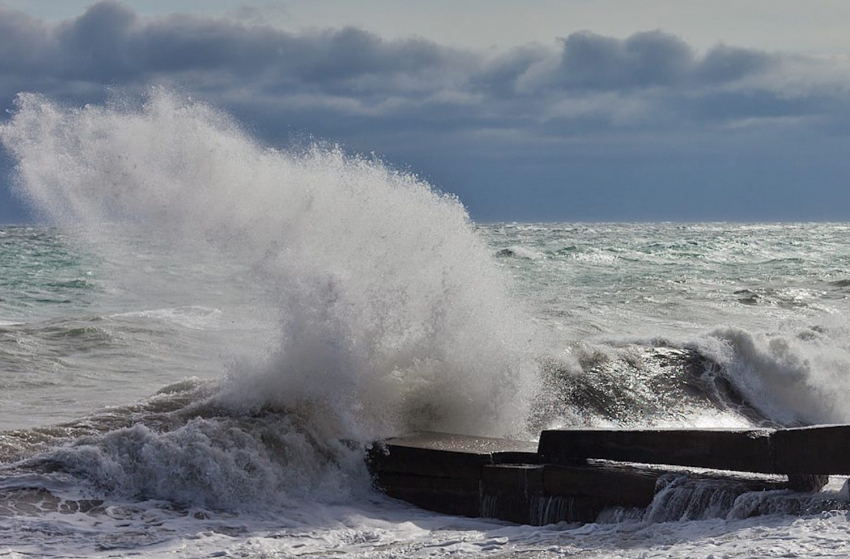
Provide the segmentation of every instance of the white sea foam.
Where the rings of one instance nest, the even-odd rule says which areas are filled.
[[[276,516],[221,515],[203,508],[176,512],[165,507],[140,509],[130,504],[113,505],[107,513],[93,517],[83,514],[55,514],[44,517],[0,517],[0,537],[21,556],[64,557],[112,557],[131,553],[139,557],[282,557],[343,555],[351,558],[384,557],[488,557],[533,556],[547,559],[568,556],[643,558],[743,558],[767,556],[798,557],[845,557],[847,549],[847,521],[843,513],[827,513],[800,518],[777,515],[744,519],[715,518],[710,520],[651,523],[637,521],[579,526],[564,523],[542,527],[516,526],[501,522],[436,515],[378,498],[357,507],[333,505],[292,509]]]
[[[847,332],[843,327],[832,331],[820,330],[806,330],[801,336],[778,333],[751,333],[738,328],[724,328],[716,331],[697,342],[699,348],[723,367],[724,372],[751,404],[760,409],[766,416],[787,424],[850,423],[850,409],[847,405],[847,395],[850,391],[850,349],[845,342]]]
[[[201,330],[215,328],[221,321],[222,313],[220,309],[197,306],[186,306],[181,307],[135,311],[115,314],[113,317],[149,318],[173,322],[186,328]]]
[[[186,506],[210,507],[216,509],[257,509],[288,504],[306,497],[327,503],[346,501],[354,490],[369,487],[361,453],[345,446],[331,433],[321,431],[321,426],[298,422],[298,417],[285,416],[265,419],[196,418],[173,430],[161,434],[142,424],[114,430],[103,435],[80,440],[51,454],[51,459],[61,465],[64,470],[92,483],[98,490],[107,492],[111,498],[122,497],[143,501],[158,500]]]

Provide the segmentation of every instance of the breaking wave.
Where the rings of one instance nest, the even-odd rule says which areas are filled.
[[[51,457],[54,462],[115,491],[152,498],[172,496],[224,503],[246,493],[247,473],[263,479],[264,490],[316,486],[305,482],[325,456],[344,457],[347,447],[338,441],[365,441],[413,429],[431,429],[489,435],[525,436],[529,404],[536,389],[535,328],[508,295],[508,285],[457,199],[438,192],[413,175],[394,170],[378,160],[348,155],[338,147],[318,144],[292,151],[262,146],[227,115],[211,107],[164,90],[153,90],[140,102],[117,98],[105,105],[68,109],[38,94],[19,94],[12,119],[0,129],[0,139],[17,160],[16,189],[33,207],[100,253],[143,255],[146,267],[156,260],[184,262],[203,254],[205,274],[219,264],[242,270],[227,280],[242,281],[254,297],[254,313],[273,323],[272,342],[247,358],[239,347],[221,350],[230,373],[213,395],[221,417],[188,420],[180,426],[160,431],[142,423],[76,441]],[[128,269],[125,278],[144,310],[164,307],[157,300],[144,304],[145,294],[167,285],[173,309],[213,308],[227,314],[227,301],[194,302],[195,284],[165,275],[160,285],[142,285]]]

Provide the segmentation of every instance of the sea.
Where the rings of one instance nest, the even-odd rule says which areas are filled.
[[[845,478],[837,476],[816,496],[782,490],[743,494],[722,503],[659,496],[642,514],[602,513],[595,523],[532,526],[430,513],[375,491],[362,456],[372,441],[422,430],[535,440],[541,429],[555,427],[773,427],[850,422],[850,223],[475,223],[461,201],[408,172],[320,141],[283,149],[270,147],[228,114],[178,93],[155,89],[140,100],[113,99],[102,105],[68,107],[36,94],[21,95],[0,133],[3,148],[14,163],[13,190],[37,215],[32,224],[0,226],[0,557],[309,557],[694,558],[850,556],[850,493]]]

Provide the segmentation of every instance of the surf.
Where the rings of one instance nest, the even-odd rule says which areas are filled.
[[[182,262],[194,258],[207,263],[200,273],[220,266],[239,270],[239,279],[253,298],[254,313],[270,324],[274,339],[247,358],[239,348],[222,352],[228,373],[218,396],[222,405],[241,414],[267,409],[292,411],[309,408],[318,421],[329,423],[336,438],[363,441],[410,429],[436,429],[494,435],[522,435],[537,382],[534,345],[539,337],[525,311],[509,295],[509,281],[493,261],[460,202],[411,174],[394,169],[375,158],[348,154],[338,146],[321,143],[288,149],[264,145],[227,114],[201,102],[163,89],[153,89],[141,98],[115,97],[107,104],[68,108],[37,94],[19,94],[11,119],[0,128],[0,139],[16,160],[15,191],[45,218],[106,259],[134,266],[126,255],[148,251],[157,258]],[[173,308],[208,307],[228,312],[226,301],[197,302],[190,280],[180,287],[166,278],[139,282],[133,269],[115,273],[145,309],[165,306],[143,301],[167,290]]]

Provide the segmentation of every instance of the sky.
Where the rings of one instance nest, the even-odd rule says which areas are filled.
[[[0,121],[8,118],[18,92],[38,92],[69,106],[103,102],[114,89],[141,93],[155,86],[167,86],[226,110],[269,146],[282,147],[308,138],[337,143],[352,153],[375,153],[392,165],[416,173],[440,190],[457,194],[477,221],[850,221],[850,33],[850,1],[825,1],[558,0],[505,1],[301,0],[255,3],[219,0],[146,0],[106,1],[0,0]],[[10,191],[14,161],[0,149],[0,222],[28,222],[36,218]]]

